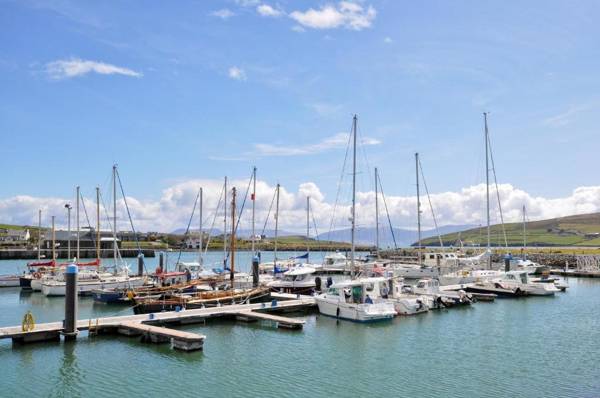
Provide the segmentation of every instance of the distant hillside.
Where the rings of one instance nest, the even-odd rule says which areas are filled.
[[[591,213],[530,222],[526,223],[527,246],[600,246],[600,213]],[[463,230],[460,234],[460,239],[464,245],[486,245],[486,228],[484,226]],[[523,223],[510,223],[504,225],[507,236],[508,246],[523,246]],[[504,246],[504,239],[501,224],[491,226],[491,246]],[[445,246],[454,245],[459,245],[459,233],[455,232],[443,235],[442,239]],[[439,245],[438,240],[430,238],[422,241],[424,245],[435,246]]]
[[[397,247],[406,247],[411,245],[417,238],[417,231],[408,229],[394,228],[394,234],[396,241]],[[351,239],[351,229],[346,229],[336,230],[329,233],[322,233],[318,235],[318,240],[328,240],[340,242],[349,242]],[[357,228],[356,235],[356,240],[357,244],[374,245],[376,234],[376,230],[373,226],[368,228]],[[390,229],[381,227],[380,232],[380,247],[394,247],[394,241]],[[471,225],[451,225],[440,227],[440,233],[444,234],[458,231],[474,227]],[[421,231],[424,238],[433,236],[437,237],[437,233],[435,229]]]

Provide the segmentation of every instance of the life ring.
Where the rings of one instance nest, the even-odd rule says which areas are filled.
[[[36,271],[36,272],[33,273],[33,277],[36,279],[40,279],[41,277],[41,273]]]

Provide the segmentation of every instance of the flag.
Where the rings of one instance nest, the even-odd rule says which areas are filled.
[[[255,199],[255,194],[253,193],[251,193],[251,200],[254,201]]]

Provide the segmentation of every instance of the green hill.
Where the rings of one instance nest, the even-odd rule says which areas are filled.
[[[527,222],[526,226],[527,246],[600,246],[600,213],[591,213],[537,221]],[[465,246],[478,245],[485,246],[487,238],[485,226],[456,233],[442,235],[444,246],[458,246],[461,240]],[[523,223],[509,223],[504,225],[509,246],[518,247],[523,246]],[[501,224],[491,226],[491,246],[504,246],[504,239]],[[422,245],[433,246],[438,246],[439,242],[436,236],[422,241]]]

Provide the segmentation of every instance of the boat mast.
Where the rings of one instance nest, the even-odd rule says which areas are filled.
[[[115,163],[113,166],[113,250],[115,269],[116,271],[117,261],[117,224],[116,201],[116,169],[117,167]]]
[[[523,248],[525,249],[527,245],[526,232],[526,208],[524,204],[522,209],[523,227]]]
[[[253,172],[252,176],[253,182],[253,192],[251,197],[252,201],[252,230],[251,247],[253,255],[254,255],[255,251],[255,211],[256,189],[256,174],[257,168],[253,166]]]
[[[236,189],[234,186],[232,189],[231,216],[231,242],[230,246],[231,250],[231,259],[230,276],[231,288],[233,289],[234,285],[235,259],[235,226],[236,204]]]
[[[379,245],[380,247],[379,240],[379,215],[378,194],[378,169],[379,168],[375,167],[375,206],[376,238],[375,244],[376,248],[376,255],[378,259],[379,257]]]
[[[354,276],[355,260],[355,231],[356,221],[355,217],[356,197],[356,153],[357,131],[357,115],[355,114],[353,118],[353,161],[352,184],[352,197],[351,220],[351,270],[352,276]]]
[[[489,135],[487,121],[487,113],[485,112],[482,114],[484,115],[485,145],[485,152],[486,160],[485,158],[486,178],[486,200],[487,222],[487,241],[488,263],[488,268],[492,269],[491,268],[491,243],[490,238],[491,234],[490,225],[490,208],[489,185],[489,139]]]
[[[201,267],[203,263],[202,255],[203,247],[203,189],[201,186],[199,194],[199,237],[198,254],[198,258],[199,266]]]
[[[96,235],[96,257],[98,261],[101,257],[101,251],[100,236],[101,238],[100,231],[100,188],[96,187],[97,212]]]
[[[76,209],[76,232],[77,236],[76,253],[76,257],[79,262],[80,256],[80,186],[76,186],[76,193],[77,197],[76,204],[77,208]]]
[[[422,265],[421,241],[422,237],[421,232],[421,210],[420,195],[419,172],[419,154],[415,152],[415,159],[416,181],[417,205],[417,218],[418,236],[418,240],[417,242],[418,246],[417,251],[419,260],[419,265]]]
[[[41,208],[38,212],[38,251],[37,256],[38,260],[41,260],[41,242],[42,244],[41,235],[41,225],[42,211]]]
[[[309,223],[310,215],[310,196],[307,196],[306,201],[306,230],[307,250],[307,263],[308,261],[308,256],[310,252],[310,241],[309,243],[310,235],[310,221]]]
[[[56,244],[55,239],[56,241],[55,230],[55,216],[52,216],[52,259],[55,260],[56,260]]]
[[[227,241],[226,237],[227,233],[227,206],[228,208],[227,199],[227,176],[225,176],[224,181],[224,214],[223,221],[224,219],[223,230],[223,252],[224,258],[223,260],[224,264],[224,268],[226,268],[227,256]]]
[[[276,187],[276,203],[275,222],[275,226],[274,247],[274,268],[275,270],[277,266],[277,262],[278,240],[278,230],[279,208],[280,186],[279,182]]]

